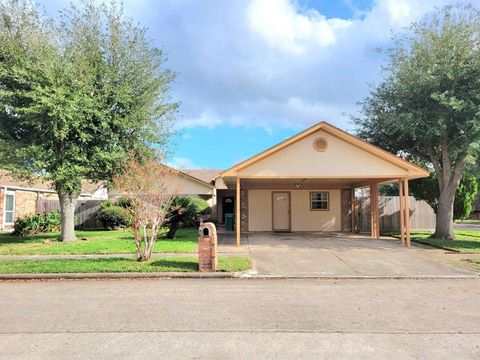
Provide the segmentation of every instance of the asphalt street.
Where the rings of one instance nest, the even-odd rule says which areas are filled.
[[[270,359],[453,359],[480,359],[480,280],[471,279],[455,280],[270,280],[248,279],[181,279],[175,280],[145,280],[6,282],[0,283],[0,359]]]

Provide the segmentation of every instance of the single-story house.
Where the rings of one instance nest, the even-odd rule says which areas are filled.
[[[181,196],[192,196],[201,198],[207,201],[208,204],[213,208],[215,204],[216,191],[215,187],[211,181],[211,171],[197,170],[190,170],[187,172],[182,170],[178,170],[178,174],[177,181],[174,187],[178,188],[178,194]]]
[[[27,180],[20,180],[12,176],[7,171],[0,171],[0,230],[11,228],[16,218],[34,214],[43,213],[42,206],[43,200],[58,200],[57,192],[53,190],[50,183],[37,180],[25,181]],[[84,181],[82,183],[82,190],[78,200],[101,200],[108,199],[108,192],[104,183],[95,183]]]
[[[378,185],[398,181],[400,193],[400,226],[402,234],[402,242],[408,246],[410,242],[410,214],[406,214],[405,209],[409,209],[408,180],[430,176],[428,171],[416,165],[362,140],[326,122],[321,122],[304,131],[226,170],[218,172],[207,170],[202,171],[212,177],[210,181],[216,187],[213,201],[214,213],[218,221],[222,223],[226,213],[235,213],[237,245],[243,232],[268,231],[312,231],[349,232],[355,230],[354,201],[355,188],[370,187],[371,218],[371,237],[380,237],[379,222]],[[195,171],[183,170],[191,176],[195,177]]]
[[[370,196],[370,228],[372,237],[380,237],[378,185],[399,182],[400,209],[398,213],[403,243],[408,246],[410,242],[410,214],[408,180],[429,176],[429,171],[366,142],[325,122],[321,122],[304,131],[226,170],[179,170],[177,187],[181,196],[196,196],[207,200],[212,207],[214,219],[224,224],[225,215],[231,213],[235,214],[235,226],[237,245],[239,245],[242,232],[271,231],[297,231],[348,232],[355,231],[355,189],[368,187]],[[21,182],[4,174],[0,174],[0,229],[10,226],[16,217],[36,213],[39,202],[43,199],[58,199],[50,184]],[[107,188],[102,184],[85,183],[80,198],[108,199]]]

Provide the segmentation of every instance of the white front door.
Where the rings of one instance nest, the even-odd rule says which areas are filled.
[[[272,192],[272,212],[273,210],[272,219],[273,231],[290,231],[290,192]]]

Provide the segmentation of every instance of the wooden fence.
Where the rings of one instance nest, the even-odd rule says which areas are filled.
[[[400,209],[398,196],[379,196],[380,231],[384,232],[399,231],[399,213]],[[98,229],[103,227],[101,222],[97,218],[97,212],[103,200],[77,200],[75,209],[76,227],[80,229]],[[436,216],[431,207],[424,201],[417,201],[412,195],[410,198],[410,221],[412,230],[433,230],[435,227]],[[368,197],[356,199],[356,223],[360,231],[365,232],[370,232],[370,202]],[[37,213],[43,213],[53,211],[60,208],[58,200],[50,200],[40,199],[37,205]]]
[[[379,203],[380,229],[383,232],[399,231],[400,227],[399,215],[400,207],[399,196],[379,196]],[[410,218],[411,230],[433,230],[435,227],[436,216],[432,208],[424,201],[418,201],[412,196],[409,197],[410,207]],[[360,231],[370,231],[370,202],[368,197],[366,198],[357,198],[357,223]]]
[[[75,222],[76,228],[83,229],[98,229],[103,227],[102,223],[97,219],[97,214],[100,204],[105,200],[77,200],[75,208]],[[44,213],[60,209],[60,205],[58,200],[51,200],[39,199],[37,203],[37,213]]]

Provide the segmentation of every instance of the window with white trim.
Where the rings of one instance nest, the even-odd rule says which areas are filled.
[[[15,197],[15,192],[10,191],[6,191],[5,195],[4,206],[4,224],[12,224],[14,221],[14,217]]]
[[[310,195],[310,210],[315,211],[319,210],[320,211],[325,211],[329,210],[329,193],[327,192],[311,192]]]

